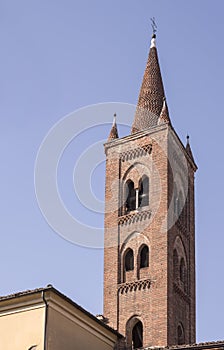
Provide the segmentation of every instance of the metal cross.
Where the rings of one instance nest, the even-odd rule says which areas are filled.
[[[155,17],[152,17],[151,19],[150,17],[152,29],[153,30],[153,34],[155,34],[157,31],[157,26],[155,21]]]

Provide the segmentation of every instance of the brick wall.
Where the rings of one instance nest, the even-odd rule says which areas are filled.
[[[137,320],[141,320],[143,327],[143,345],[154,346],[163,346],[177,343],[177,327],[180,321],[184,327],[186,342],[195,342],[195,316],[194,233],[194,170],[190,161],[186,158],[183,146],[168,125],[161,125],[153,129],[109,142],[105,146],[106,155],[105,224],[104,275],[104,316],[109,319],[109,325],[116,329],[127,337],[127,343],[131,343],[131,331]],[[139,188],[139,179],[145,174],[149,177],[149,205],[126,212],[125,183],[129,179],[133,181],[135,190]],[[188,175],[183,179],[187,180],[187,216],[178,224],[174,224],[173,211],[173,181],[178,173],[181,179],[183,171]],[[173,248],[178,235],[183,245],[184,256],[187,267],[188,291],[183,293],[180,285],[173,280]],[[144,244],[149,247],[149,266],[140,269],[139,262],[139,249]],[[127,249],[132,249],[134,257],[134,269],[125,273],[124,258]],[[177,186],[181,185],[181,181],[177,180]]]

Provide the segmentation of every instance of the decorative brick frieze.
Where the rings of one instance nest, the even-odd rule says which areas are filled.
[[[128,225],[134,223],[139,222],[143,220],[150,219],[151,215],[151,211],[149,210],[141,211],[137,210],[129,214],[121,216],[118,219],[118,224],[121,225]]]
[[[129,282],[123,283],[118,286],[118,291],[121,295],[122,294],[130,292],[134,292],[138,290],[140,290],[149,289],[151,285],[151,280],[149,279],[143,279],[145,280],[140,280],[132,282]]]
[[[122,162],[132,160],[139,157],[144,156],[145,156],[151,153],[152,149],[152,145],[150,144],[146,145],[144,145],[140,147],[138,147],[134,149],[129,150],[120,154],[120,158]]]

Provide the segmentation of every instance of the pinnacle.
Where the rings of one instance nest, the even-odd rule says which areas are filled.
[[[113,139],[117,139],[119,137],[118,134],[117,126],[116,121],[116,114],[115,112],[112,126],[108,139],[108,141],[112,141]]]
[[[187,153],[193,161],[194,163],[194,159],[190,144],[189,139],[189,135],[187,135],[187,139],[186,150]]]
[[[166,123],[167,124],[171,124],[171,121],[170,120],[168,107],[166,102],[166,98],[163,98],[163,105],[161,113],[158,120],[158,124]]]

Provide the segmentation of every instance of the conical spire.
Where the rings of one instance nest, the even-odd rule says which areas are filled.
[[[114,114],[114,117],[112,126],[108,139],[108,141],[110,141],[114,139],[118,138],[118,133],[116,121],[116,114]]]
[[[134,120],[132,127],[132,133],[146,129],[157,125],[159,117],[161,113],[163,105],[163,99],[165,96],[161,73],[158,58],[156,44],[156,36],[157,35],[153,34],[148,58],[140,92]]]

